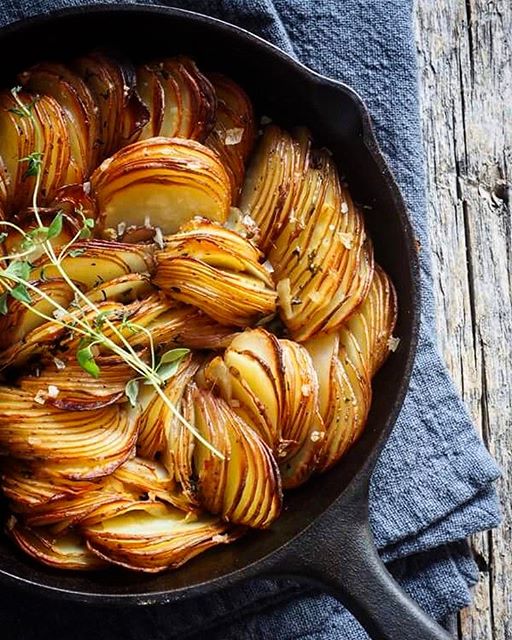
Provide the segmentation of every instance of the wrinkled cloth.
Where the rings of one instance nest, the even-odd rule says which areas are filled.
[[[388,566],[407,592],[430,614],[440,621],[470,602],[470,588],[479,575],[465,543],[466,536],[499,524],[499,508],[492,483],[500,473],[475,431],[436,350],[432,275],[429,255],[415,46],[412,30],[413,0],[235,0],[169,2],[168,4],[214,15],[261,35],[313,69],[352,85],[368,104],[379,142],[405,197],[421,247],[420,253],[423,302],[420,344],[409,391],[397,424],[373,474],[370,506],[371,522],[377,544]],[[321,592],[287,581],[265,581],[257,581],[204,598],[177,604],[127,610],[100,609],[73,604],[57,605],[13,590],[0,592],[0,626],[7,639],[34,640],[46,638],[170,640],[174,638],[246,639],[253,638],[361,640],[368,637],[359,625],[339,603]],[[71,0],[0,0],[0,25],[55,8],[87,4]]]

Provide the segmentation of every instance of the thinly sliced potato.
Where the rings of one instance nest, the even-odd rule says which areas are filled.
[[[27,204],[27,194],[29,201],[34,185],[34,178],[25,176],[27,168],[26,162],[21,159],[26,158],[36,150],[36,127],[33,120],[24,116],[19,105],[13,95],[5,91],[0,94],[0,158],[2,158],[2,184],[5,213],[9,214]],[[29,108],[35,98],[29,94],[21,91],[18,97],[24,107]],[[25,188],[19,189],[23,182]]]
[[[272,246],[273,242],[288,218],[294,219],[301,213],[293,211],[292,206],[297,188],[304,179],[303,173],[299,173],[301,161],[297,143],[287,132],[274,125],[270,125],[265,128],[263,136],[260,140],[247,171],[240,199],[239,206],[243,214],[250,216],[260,228],[260,247],[267,253]]]
[[[62,268],[70,278],[84,290],[88,290],[99,286],[100,284],[130,273],[147,273],[153,269],[152,249],[143,245],[124,244],[94,239],[90,241],[84,241],[76,242],[73,246],[73,253],[66,256],[61,262]],[[54,278],[59,276],[59,269],[52,263],[47,256],[42,256],[36,262],[31,274],[31,279]]]
[[[0,316],[0,350],[7,350],[14,343],[22,342],[26,336],[46,322],[44,316],[51,318],[55,307],[52,303],[31,291],[30,296],[32,300],[30,305],[13,298],[9,299],[7,306],[7,313]],[[66,282],[61,279],[56,278],[33,283],[39,291],[49,297],[57,304],[67,307],[73,298],[73,294]]]
[[[359,347],[360,357],[366,365],[368,377],[373,377],[388,356],[391,346],[391,341],[397,315],[397,305],[395,289],[389,277],[380,266],[376,265],[369,291],[364,301],[348,319],[340,329],[340,339],[347,349]]]
[[[214,126],[205,144],[218,154],[226,169],[230,179],[233,205],[237,203],[245,171],[245,163],[254,143],[256,133],[252,103],[240,86],[228,78],[219,74],[211,74],[209,78],[217,95],[217,107]]]
[[[136,70],[138,92],[149,113],[149,120],[141,131],[140,140],[156,137],[160,135],[164,115],[165,101],[165,94],[163,84],[160,79],[160,75],[156,69],[149,65],[139,65]]]
[[[38,64],[20,75],[20,80],[22,84],[35,93],[53,96],[65,111],[68,122],[68,129],[74,156],[81,159],[85,175],[89,175],[97,160],[98,142],[100,128],[99,113],[93,95],[84,80],[67,66],[62,64],[45,62]]]
[[[128,411],[115,405],[90,411],[86,414],[80,411],[63,411],[40,403],[39,399],[31,394],[15,388],[3,386],[0,390],[0,444],[11,456],[35,462],[44,468],[71,479],[90,479],[108,474],[120,465],[131,455],[136,440],[136,420]]]
[[[204,388],[216,387],[220,394],[230,405],[233,411],[255,430],[272,449],[279,462],[282,473],[284,488],[291,488],[304,482],[314,469],[324,433],[317,407],[318,399],[318,383],[311,359],[303,347],[287,340],[280,340],[263,329],[259,328],[245,331],[234,338],[223,357],[218,356],[208,363],[198,380]]]
[[[169,137],[187,138],[200,141],[204,141],[213,127],[216,109],[216,94],[209,80],[199,70],[193,60],[184,56],[180,56],[173,58],[167,58],[152,65],[153,71],[157,75],[159,82],[163,89],[164,98],[163,103],[163,115],[158,135]]]
[[[79,77],[74,78],[74,82],[70,82],[65,78],[70,72],[60,73],[63,65],[40,64],[21,74],[19,78],[23,86],[35,94],[50,96],[55,99],[62,109],[65,115],[67,132],[69,136],[72,160],[76,167],[75,183],[83,181],[91,166],[91,150],[89,144],[89,118],[80,93],[76,88],[76,82],[82,82]]]
[[[197,476],[197,489],[200,502],[210,513],[219,514],[227,521],[256,528],[267,528],[279,515],[282,502],[280,477],[276,462],[270,449],[250,426],[243,422],[224,400],[216,397],[207,391],[195,388],[192,392],[196,428],[209,443],[224,455],[223,461],[200,442],[196,442],[194,454],[194,464]]]
[[[182,228],[181,232],[167,237],[164,249],[155,254],[157,267],[153,282],[173,298],[195,306],[221,324],[241,327],[250,325],[274,313],[276,296],[272,279],[268,271],[260,263],[262,256],[255,246],[234,232],[202,219],[195,219]]]
[[[42,207],[51,201],[59,187],[69,182],[75,182],[83,177],[72,156],[69,136],[64,113],[55,99],[49,96],[38,96],[20,91],[15,98],[11,92],[0,93],[0,152],[8,178],[6,208],[8,213],[27,207],[31,203],[36,183],[36,173],[40,173],[40,183],[37,200]],[[31,118],[24,114],[22,108],[31,111]]]
[[[102,408],[117,402],[122,402],[126,401],[125,392],[126,384],[136,375],[132,367],[117,355],[110,355],[98,356],[95,360],[100,369],[101,376],[100,381],[86,375],[76,359],[75,355],[71,355],[58,360],[58,366],[53,362],[37,372],[38,375],[25,375],[18,379],[18,383],[23,390],[44,400],[46,405],[69,411],[82,411]]]
[[[99,115],[98,152],[95,164],[113,153],[123,145],[135,140],[149,118],[149,114],[135,91],[136,78],[134,68],[126,61],[119,62],[113,58],[100,53],[92,53],[75,61],[73,67],[83,79],[92,93]]]
[[[325,471],[338,462],[338,461],[361,434],[365,424],[371,400],[371,386],[365,370],[358,370],[344,346],[340,341],[339,332],[317,335],[306,342],[305,346],[310,354],[318,377],[319,387],[319,408],[325,428],[325,436],[322,440],[321,452],[316,467],[317,472]]]
[[[230,542],[241,534],[230,530],[229,526],[218,519],[207,515],[185,514],[181,511],[162,504],[155,504],[136,509],[93,526],[84,527],[84,532],[89,549],[101,559],[130,569],[152,573],[159,572],[167,568],[177,568],[196,555],[216,545]]]
[[[189,356],[181,362],[175,374],[166,384],[162,391],[166,397],[175,408],[174,412],[154,388],[148,388],[143,397],[142,411],[138,419],[138,429],[137,450],[142,457],[151,460],[161,460],[170,475],[181,485],[188,502],[192,504],[198,504],[192,488],[191,480],[193,473],[191,464],[191,457],[194,445],[194,439],[190,432],[175,413],[182,415],[185,421],[189,421],[191,414],[190,402],[185,396],[187,387],[197,370],[199,365],[198,361]]]
[[[184,223],[198,215],[223,223],[228,216],[231,197],[229,180],[224,168],[215,154],[208,148],[192,140],[159,137],[141,141],[126,147],[101,164],[91,178],[92,189],[97,199],[100,215],[100,222],[103,229],[117,229],[118,225],[141,226],[147,221],[148,225],[160,228],[164,234],[173,233]]]
[[[67,533],[61,536],[57,536],[44,529],[32,529],[23,525],[11,517],[7,526],[7,532],[24,552],[40,562],[53,568],[69,570],[97,570],[103,568],[108,564],[87,548],[81,536],[74,533]]]
[[[9,500],[14,511],[24,512],[41,505],[66,497],[76,496],[90,491],[97,486],[91,481],[62,479],[58,482],[51,478],[38,474],[36,469],[25,461],[11,459],[2,465],[1,486],[3,493]]]

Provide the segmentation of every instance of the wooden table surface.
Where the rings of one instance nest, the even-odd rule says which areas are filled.
[[[481,573],[473,606],[462,612],[459,621],[459,638],[466,640],[512,640],[512,400],[512,246],[509,196],[512,166],[512,0],[417,0],[416,19],[423,106],[422,110],[427,176],[439,343],[453,377],[487,446],[502,467],[504,476],[498,487],[505,520],[500,529],[474,537],[473,544]]]

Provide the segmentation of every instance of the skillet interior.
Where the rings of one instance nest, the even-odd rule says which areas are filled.
[[[343,86],[311,73],[268,45],[220,23],[175,10],[140,7],[81,9],[31,21],[0,32],[0,49],[4,63],[0,75],[0,86],[13,86],[16,72],[35,61],[53,57],[60,60],[97,47],[106,47],[126,54],[135,60],[176,53],[191,54],[203,70],[219,70],[239,81],[252,98],[259,114],[268,114],[286,127],[305,124],[312,130],[315,140],[331,149],[349,184],[355,199],[371,207],[366,214],[367,224],[374,241],[376,257],[393,279],[399,298],[399,315],[396,333],[401,339],[399,348],[388,360],[374,382],[374,398],[365,434],[338,467],[286,496],[284,513],[269,532],[254,532],[237,543],[203,554],[179,570],[156,576],[142,576],[114,570],[96,574],[76,574],[53,571],[37,565],[18,552],[4,537],[0,537],[0,575],[53,590],[73,592],[83,597],[118,596],[120,600],[148,596],[167,600],[197,592],[232,579],[288,542],[312,523],[338,498],[356,475],[368,473],[396,418],[406,389],[417,334],[417,266],[415,245],[400,196],[368,132],[367,115],[357,96]],[[20,46],[20,42],[30,42],[30,47]],[[348,526],[340,520],[340,527]]]

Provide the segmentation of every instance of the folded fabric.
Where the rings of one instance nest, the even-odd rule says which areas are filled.
[[[374,474],[371,491],[371,521],[376,541],[396,578],[427,612],[440,620],[470,602],[469,588],[478,577],[475,566],[463,541],[471,533],[498,525],[500,513],[492,483],[500,473],[477,436],[436,351],[434,310],[428,242],[415,48],[412,30],[413,0],[318,0],[314,3],[303,0],[199,0],[168,3],[213,15],[258,33],[315,70],[351,84],[360,94],[370,109],[379,143],[388,159],[407,202],[419,241],[423,295],[421,339],[410,389],[396,426]],[[111,639],[119,637],[149,640],[197,637],[223,638],[344,639],[359,640],[368,636],[335,599],[291,582],[258,581],[206,598],[178,604],[118,611],[53,604],[20,592],[1,592],[0,621],[8,636],[23,640],[61,637]],[[0,24],[63,6],[84,5],[82,1],[1,0]]]

